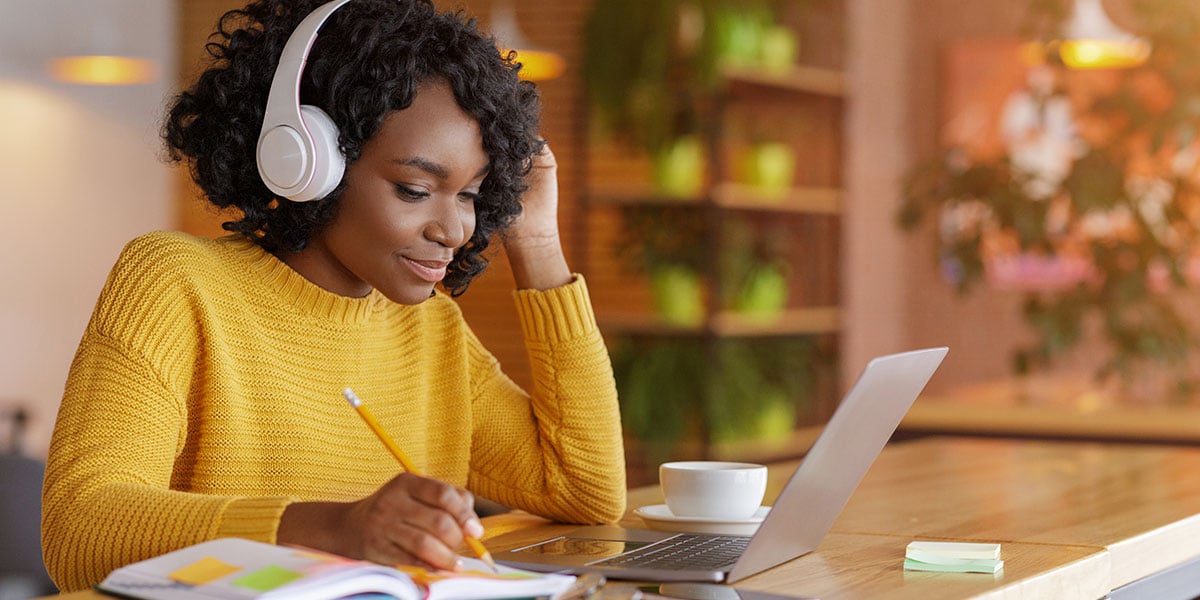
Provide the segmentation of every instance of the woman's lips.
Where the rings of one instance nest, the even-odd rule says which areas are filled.
[[[417,259],[405,257],[404,261],[415,274],[420,278],[430,283],[436,283],[440,281],[445,277],[447,268],[450,261],[444,260],[433,260]]]

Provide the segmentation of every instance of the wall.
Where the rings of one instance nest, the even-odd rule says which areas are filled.
[[[849,0],[847,4],[847,106],[844,126],[846,138],[845,150],[842,273],[843,320],[841,370],[843,387],[851,385],[871,357],[911,348],[904,292],[912,280],[908,270],[898,261],[910,241],[896,228],[894,216],[901,203],[899,184],[911,161],[912,133],[910,129],[907,67],[909,59],[909,32],[914,25],[908,1]]]
[[[912,234],[898,229],[897,218],[905,176],[916,164],[936,155],[945,111],[942,101],[946,85],[945,50],[954,41],[1020,37],[1029,3],[976,0],[850,0],[850,46],[847,66],[851,100],[847,123],[845,246],[843,273],[846,323],[844,333],[843,373],[846,384],[873,355],[909,348],[947,344],[952,350],[930,384],[930,391],[941,391],[963,385],[1011,376],[1013,350],[1032,341],[1032,333],[1021,316],[1021,298],[1015,293],[979,288],[961,296],[943,278],[936,264],[936,233],[932,221]],[[1080,348],[1057,360],[1053,373],[1091,373],[1098,359],[1093,349]],[[1104,6],[1114,15],[1121,15],[1122,2],[1107,1]]]
[[[173,65],[174,4],[158,0],[6,0],[0,3],[0,211],[0,413],[18,404],[29,407],[32,427],[25,450],[33,455],[44,455],[70,361],[104,280],[124,243],[140,233],[171,226],[173,210],[169,171],[158,158],[157,123],[163,98],[173,80],[169,75],[150,85],[110,87],[61,84],[51,80],[42,66],[47,58],[90,41],[106,16],[114,17],[114,42],[133,54]],[[0,443],[7,442],[7,432],[0,427]]]
[[[905,274],[905,286],[896,297],[904,303],[905,338],[911,346],[943,344],[952,349],[931,388],[937,389],[1011,375],[1010,353],[1019,345],[1029,341],[1030,333],[1021,316],[1020,300],[1017,294],[978,289],[964,296],[956,293],[942,278],[935,265],[936,233],[931,227],[906,237],[906,252],[896,256],[896,264]],[[1010,37],[1019,34],[1027,3],[944,0],[911,0],[912,29],[908,34],[910,59],[906,72],[894,94],[906,96],[909,104],[905,118],[910,122],[909,159],[913,164],[935,155],[944,111],[941,100],[946,85],[942,53],[950,41],[968,38]]]

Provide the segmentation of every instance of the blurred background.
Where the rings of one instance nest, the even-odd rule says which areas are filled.
[[[586,275],[614,360],[626,426],[631,484],[653,481],[653,466],[670,457],[768,459],[802,454],[847,387],[872,356],[925,346],[949,345],[950,355],[901,428],[902,437],[938,433],[1192,442],[1200,441],[1200,406],[1195,397],[1198,176],[1200,109],[1200,6],[1185,0],[437,0],[438,7],[465,11],[517,54],[543,95],[544,131],[560,162],[562,227],[571,266]],[[203,68],[202,46],[220,15],[241,0],[0,0],[0,417],[5,460],[43,460],[67,369],[104,279],[125,242],[159,228],[219,236],[222,217],[206,207],[185,174],[165,164],[157,132],[165,103]],[[529,382],[503,256],[496,254],[493,267],[461,300],[468,319],[517,382]],[[67,60],[86,56],[123,57],[98,64]]]

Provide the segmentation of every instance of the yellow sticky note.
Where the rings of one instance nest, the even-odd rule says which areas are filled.
[[[174,581],[190,585],[203,585],[240,570],[238,566],[231,565],[213,557],[205,557],[196,562],[170,573],[169,577]]]

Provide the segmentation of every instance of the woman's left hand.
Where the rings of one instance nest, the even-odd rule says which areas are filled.
[[[558,198],[557,167],[556,159],[548,144],[533,159],[533,167],[527,179],[529,187],[523,198],[523,212],[504,233],[502,239],[519,289],[548,289],[569,283],[572,277],[563,255],[557,218]]]
[[[557,167],[556,158],[547,143],[541,152],[533,157],[533,167],[527,179],[528,189],[522,198],[523,212],[503,236],[506,247],[517,245],[533,247],[548,243],[559,244],[559,234],[557,215],[558,200]]]

